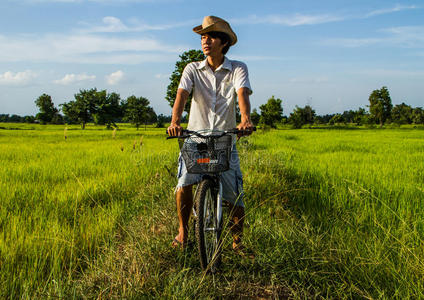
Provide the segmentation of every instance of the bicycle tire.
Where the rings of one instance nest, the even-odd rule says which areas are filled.
[[[221,232],[220,233],[221,224],[217,224],[217,217],[216,219],[217,209],[216,205],[217,199],[217,194],[214,181],[210,179],[205,179],[200,182],[195,198],[197,219],[196,222],[196,238],[198,247],[201,266],[203,270],[215,273],[220,263],[221,253],[221,242],[220,238]]]

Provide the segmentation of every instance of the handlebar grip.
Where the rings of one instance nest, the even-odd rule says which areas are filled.
[[[189,132],[188,130],[184,129],[182,129],[181,134],[180,136],[169,136],[167,138],[167,139],[178,138],[183,136]],[[169,135],[168,129],[167,128],[166,133],[167,135]]]
[[[233,131],[234,133],[243,132],[247,132],[247,130],[240,130],[237,128],[232,129],[234,130],[230,130]],[[252,131],[257,131],[255,130],[257,129],[255,125],[253,128],[252,126]]]

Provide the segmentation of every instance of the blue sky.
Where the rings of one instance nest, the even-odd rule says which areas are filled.
[[[70,101],[79,90],[95,87],[118,93],[124,98],[133,95],[147,97],[157,113],[170,114],[171,110],[164,98],[169,79],[179,54],[190,49],[200,49],[200,37],[192,32],[192,27],[201,24],[204,15],[216,15],[228,20],[237,34],[240,41],[227,53],[230,59],[242,60],[248,65],[253,93],[251,97],[252,107],[257,108],[273,95],[283,100],[284,114],[288,115],[295,106],[311,105],[319,114],[334,113],[366,106],[372,90],[388,86],[394,104],[404,102],[413,106],[424,106],[423,86],[424,78],[424,1],[357,0],[343,1],[235,1],[149,0],[1,0],[0,8],[0,113],[19,114],[36,114],[35,99],[43,93],[51,95],[56,105]]]

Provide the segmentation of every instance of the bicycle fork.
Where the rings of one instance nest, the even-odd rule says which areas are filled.
[[[222,225],[222,204],[223,188],[222,184],[220,180],[218,180],[218,192],[216,204],[217,206],[216,212],[217,210],[216,220],[217,224],[216,225],[217,231],[220,233],[222,229],[221,227]]]

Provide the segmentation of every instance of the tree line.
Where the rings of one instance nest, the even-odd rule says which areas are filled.
[[[59,111],[54,105],[51,96],[43,93],[35,102],[40,112],[35,116],[26,116],[22,117],[17,115],[0,114],[0,122],[25,122],[29,123],[38,122],[42,124],[81,124],[83,130],[88,122],[93,122],[97,125],[106,125],[107,128],[116,127],[118,122],[128,122],[136,126],[156,123],[156,127],[164,127],[164,124],[171,121],[171,116],[157,115],[151,106],[149,100],[143,97],[130,96],[126,99],[121,99],[119,94],[113,92],[109,93],[105,90],[98,90],[93,88],[88,90],[81,90],[74,96],[74,100],[59,105],[63,115]],[[391,123],[402,124],[424,124],[424,110],[420,107],[412,107],[404,103],[393,106],[388,88],[384,86],[372,92],[369,97],[369,111],[361,107],[356,110],[350,110],[335,114],[316,115],[315,110],[309,105],[302,107],[297,106],[289,116],[283,116],[282,100],[273,96],[264,104],[259,107],[260,111],[253,109],[251,116],[252,122],[264,128],[267,127],[276,128],[277,124],[288,124],[295,128],[300,128],[305,125],[321,124],[336,125],[350,124],[363,125],[379,124],[380,126]],[[180,55],[180,59],[176,62],[174,71],[171,75],[165,99],[172,108],[175,100],[180,79],[184,69],[188,63],[205,59],[201,50],[189,50]],[[190,110],[191,93],[185,107],[186,114],[181,121],[186,123]],[[237,106],[237,119],[240,120],[240,114]]]
[[[349,124],[362,125],[381,125],[394,123],[399,125],[406,124],[424,124],[424,110],[420,107],[412,107],[404,103],[393,106],[389,91],[387,87],[383,87],[372,92],[369,97],[369,112],[364,108],[361,107],[356,110],[349,110],[342,113],[321,115],[316,115],[315,110],[310,106],[300,107],[296,106],[292,113],[288,117],[283,115],[282,100],[273,96],[264,104],[260,106],[260,114],[255,108],[251,115],[252,121],[256,124],[275,128],[277,124],[290,124],[295,128],[300,128],[304,125],[318,125],[322,124],[333,125],[345,125]]]
[[[40,112],[34,116],[24,116],[0,114],[0,122],[29,123],[38,122],[42,124],[81,124],[83,130],[88,122],[92,122],[97,125],[105,125],[110,128],[121,122],[129,122],[138,128],[143,125],[156,123],[156,127],[164,127],[166,123],[171,122],[171,116],[157,115],[151,106],[149,100],[143,97],[130,96],[123,101],[117,93],[109,93],[105,90],[98,91],[94,88],[87,90],[81,90],[73,96],[76,99],[59,105],[64,115],[59,113],[59,109],[54,106],[51,96],[43,94],[34,101]],[[393,106],[388,88],[383,87],[372,92],[369,97],[369,111],[361,107],[356,110],[348,110],[341,113],[321,115],[317,115],[314,109],[309,105],[302,107],[296,106],[292,113],[288,116],[283,115],[282,100],[273,96],[264,104],[259,107],[259,111],[255,108],[250,115],[253,123],[263,128],[276,128],[278,124],[285,125],[290,125],[294,128],[300,128],[305,125],[345,125],[349,124],[362,125],[381,125],[393,123],[400,125],[405,124],[424,124],[424,110],[420,107],[412,107],[404,103]],[[188,115],[185,115],[183,122],[187,121]]]
[[[74,100],[60,104],[63,115],[59,113],[59,109],[54,106],[51,95],[43,94],[34,101],[39,111],[32,121],[37,121],[42,124],[80,124],[83,130],[88,122],[92,122],[97,125],[106,125],[107,128],[116,127],[118,122],[128,122],[135,125],[138,129],[140,125],[156,123],[158,126],[162,126],[169,119],[165,116],[156,114],[148,99],[144,97],[130,96],[126,99],[121,99],[120,95],[114,92],[109,93],[105,90],[100,90],[94,89],[81,90],[74,96]]]

